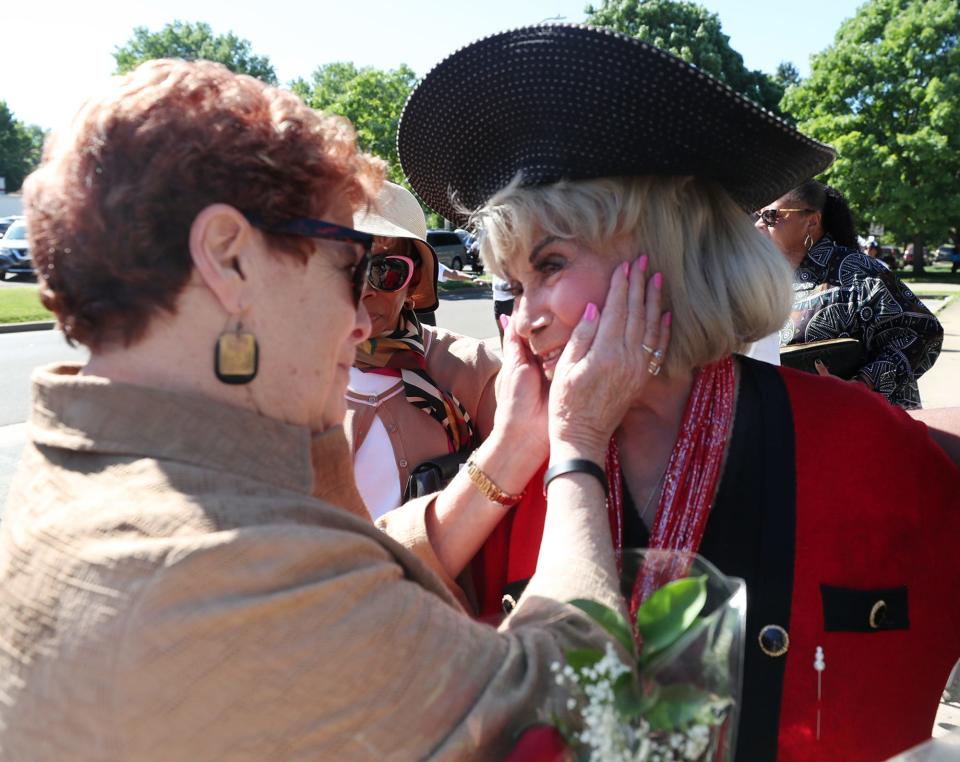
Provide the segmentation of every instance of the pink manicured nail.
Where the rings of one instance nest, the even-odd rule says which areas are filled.
[[[662,287],[662,274],[658,272],[654,275],[652,280],[654,287],[658,289]]]
[[[664,325],[669,327],[672,323],[672,312],[666,312],[664,316]]]
[[[506,330],[509,324],[509,316],[503,314],[499,316],[499,322],[502,329]]]
[[[586,321],[591,322],[595,321],[599,314],[597,306],[593,303],[588,303],[585,309],[583,317]]]
[[[622,270],[625,277],[629,278],[630,270],[630,266],[629,262],[624,262],[622,265]]]
[[[645,272],[647,268],[648,264],[648,256],[644,254],[639,259],[637,264],[641,272]]]

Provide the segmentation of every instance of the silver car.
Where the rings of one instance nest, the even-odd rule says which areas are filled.
[[[0,279],[6,279],[7,275],[33,275],[34,273],[27,237],[26,222],[22,219],[18,219],[11,224],[0,240]]]
[[[439,261],[446,266],[456,270],[462,270],[468,260],[466,248],[460,238],[455,232],[441,229],[436,229],[427,231],[427,241],[436,251]]]

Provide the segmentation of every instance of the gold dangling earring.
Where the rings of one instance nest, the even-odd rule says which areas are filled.
[[[247,384],[256,377],[258,370],[258,345],[254,335],[243,330],[242,318],[231,316],[228,319],[228,325],[234,318],[238,322],[232,331],[226,328],[218,338],[215,347],[214,369],[216,377],[223,383],[233,385]]]
[[[804,245],[807,252],[809,252],[812,247],[814,242],[811,236],[807,234],[804,240]]]

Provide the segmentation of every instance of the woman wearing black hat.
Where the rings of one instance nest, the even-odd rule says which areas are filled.
[[[909,410],[921,407],[917,379],[935,363],[942,345],[943,329],[939,322],[905,284],[877,258],[876,242],[871,244],[873,254],[860,254],[850,210],[838,190],[810,179],[755,213],[756,227],[772,239],[794,268],[794,295],[791,316],[781,332],[781,345],[786,346],[849,336],[862,342],[863,362],[850,378],[880,393],[892,403]],[[821,366],[821,374],[831,369]]]
[[[854,385],[758,363],[735,353],[784,323],[790,308],[789,267],[769,239],[754,230],[745,209],[761,209],[831,163],[834,153],[685,63],[644,43],[595,28],[552,26],[526,28],[486,38],[445,59],[416,87],[403,113],[397,142],[403,169],[420,197],[447,218],[469,215],[482,232],[484,262],[510,281],[518,301],[505,339],[546,381],[572,361],[569,339],[588,316],[604,308],[610,273],[661,288],[671,318],[641,341],[624,340],[624,351],[643,359],[649,382],[633,399],[605,455],[584,470],[608,481],[613,544],[695,550],[748,583],[747,648],[738,760],[879,760],[928,738],[940,692],[960,651],[955,601],[959,566],[952,544],[960,525],[960,472],[931,441],[924,426]],[[539,476],[532,479],[523,502],[505,517],[480,554],[482,600],[488,613],[531,572],[539,550],[547,547]],[[437,105],[450,92],[470,92],[476,106],[468,119],[434,120]],[[897,469],[861,471],[847,467],[850,452],[862,452]],[[818,647],[828,666],[823,674],[813,668]],[[555,468],[563,454],[550,453],[548,477]]]

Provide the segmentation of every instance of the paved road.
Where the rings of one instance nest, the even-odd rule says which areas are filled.
[[[46,331],[0,334],[0,367],[4,368],[0,376],[0,511],[1,515],[10,482],[25,441],[25,422],[29,413],[30,397],[29,376],[34,367],[60,361],[84,361],[88,356],[86,350],[69,347],[60,331]],[[497,335],[493,320],[492,299],[489,289],[468,292],[456,292],[451,297],[442,299],[437,315],[438,325],[463,334],[483,338]],[[17,285],[11,282],[7,286]]]
[[[29,377],[33,367],[63,360],[82,361],[87,356],[85,350],[70,348],[57,330],[20,333],[0,334],[0,365],[3,369],[0,379],[0,513],[12,474],[25,441],[25,424],[29,407]],[[960,377],[960,299],[939,314],[946,333],[943,352],[932,370],[920,380],[921,395],[926,407],[952,406],[960,404],[957,382]],[[475,338],[488,338],[497,343],[497,333],[493,319],[492,300],[489,289],[454,292],[442,299],[437,314],[438,325]]]
[[[481,339],[491,339],[499,345],[498,332],[494,323],[492,293],[489,288],[455,292],[442,298],[437,313],[437,326],[468,336]]]
[[[29,377],[35,366],[61,361],[84,361],[89,354],[85,350],[68,346],[60,331],[46,331],[0,334],[0,365],[3,369],[0,379],[0,513],[3,506],[9,483],[25,441],[25,425],[30,403]]]

